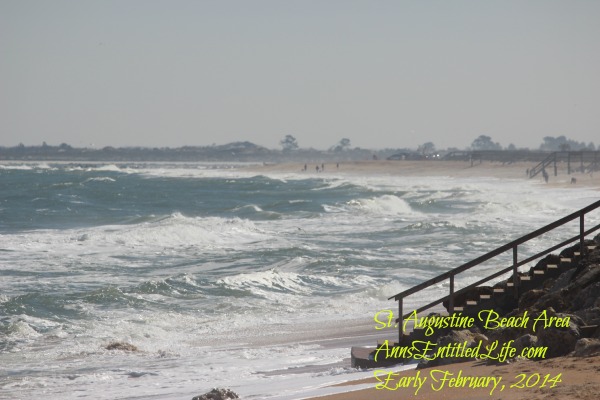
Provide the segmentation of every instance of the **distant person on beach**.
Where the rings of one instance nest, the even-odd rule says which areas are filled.
[[[544,168],[542,171],[542,173],[543,177],[546,183],[548,183],[549,178],[548,174]]]
[[[322,164],[321,165],[321,172],[324,172],[325,167],[324,163]]]
[[[318,164],[316,167],[316,172],[319,173],[320,171]]]

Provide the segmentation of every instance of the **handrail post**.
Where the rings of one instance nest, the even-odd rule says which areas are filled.
[[[585,213],[582,212],[580,216],[580,256],[583,256],[586,249],[584,245],[584,231],[585,233],[584,225],[584,221]]]
[[[518,299],[519,295],[518,294],[519,290],[518,289],[519,283],[518,274],[518,270],[517,266],[518,262],[517,246],[516,244],[513,248],[513,279],[514,293],[515,299]]]
[[[398,344],[402,346],[403,340],[403,298],[401,297],[398,299],[399,309],[398,325],[399,333],[399,340]]]
[[[454,312],[454,274],[450,275],[450,289],[449,302],[449,306],[448,308],[449,314],[453,314]]]

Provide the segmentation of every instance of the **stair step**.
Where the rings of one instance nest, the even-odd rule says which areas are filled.
[[[527,281],[531,280],[531,277],[529,276],[521,276],[519,277],[521,281]]]
[[[533,274],[536,275],[543,275],[546,273],[542,270],[533,270]]]
[[[456,307],[454,307],[454,311],[463,311],[464,309],[464,307],[460,306]]]
[[[587,246],[588,250],[593,250],[597,248],[597,246],[595,245],[589,245]]]
[[[560,261],[564,263],[569,263],[573,260],[570,258],[561,258]]]
[[[481,294],[480,297],[480,299],[490,299],[491,297],[491,295],[487,294]]]
[[[504,288],[494,288],[493,291],[495,293],[503,293],[505,292]]]
[[[558,269],[558,265],[554,264],[547,264],[547,269]]]
[[[477,305],[478,303],[477,301],[473,300],[467,300],[466,303],[466,305]]]

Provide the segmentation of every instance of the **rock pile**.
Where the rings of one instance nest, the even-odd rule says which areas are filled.
[[[112,342],[105,347],[108,350],[117,350],[131,352],[136,352],[140,350],[134,345],[129,343],[123,342]]]
[[[239,397],[236,393],[229,389],[219,388],[214,388],[209,392],[205,393],[205,394],[193,397],[192,400],[228,400],[239,399]]]
[[[465,331],[456,331],[444,332],[437,339],[438,346],[443,346],[449,343],[462,343],[467,342],[474,346],[476,341],[481,340],[487,343],[498,342],[498,349],[511,341],[518,354],[526,347],[547,347],[547,352],[543,358],[548,358],[567,355],[582,357],[600,354],[600,234],[591,241],[585,241],[586,250],[578,257],[575,252],[581,252],[579,244],[563,251],[560,256],[550,255],[540,261],[530,272],[533,277],[535,269],[546,268],[547,264],[554,263],[561,258],[573,259],[572,265],[553,278],[546,278],[540,286],[535,288],[526,288],[511,305],[506,302],[493,310],[502,310],[502,316],[506,318],[523,316],[525,311],[532,321],[542,315],[548,319],[555,317],[565,320],[568,316],[568,326],[560,327],[546,327],[540,324],[534,328],[532,323],[524,327],[509,327],[486,330],[481,326]],[[461,361],[466,359],[437,359],[433,361],[420,363],[420,368]],[[462,298],[477,297],[488,288],[476,288],[472,294],[467,292]],[[499,285],[506,285],[510,280]]]

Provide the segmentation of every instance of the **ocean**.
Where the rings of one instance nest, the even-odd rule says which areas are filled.
[[[398,307],[387,298],[598,200],[598,191],[579,187],[555,188],[524,179],[381,176],[340,173],[332,167],[325,172],[267,173],[260,175],[238,165],[194,163],[127,163],[117,164],[71,163],[13,163],[0,165],[0,399],[30,399],[41,395],[46,399],[188,399],[217,387],[229,387],[246,399],[296,399],[330,392],[329,384],[373,375],[350,368],[350,346],[372,344],[381,336],[397,338],[397,331],[377,332],[373,318],[376,311]],[[470,284],[497,268],[510,265],[511,253],[457,278],[457,288]],[[420,295],[405,299],[406,311],[447,293],[449,284],[443,282]],[[565,238],[554,232],[519,249],[519,255],[527,256]],[[112,342],[130,343],[140,350],[133,352],[105,349]],[[580,226],[575,221],[559,234],[575,236]],[[591,214],[589,223],[599,223],[600,215]]]

